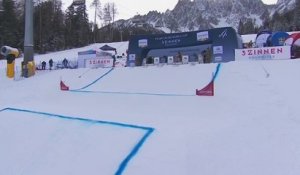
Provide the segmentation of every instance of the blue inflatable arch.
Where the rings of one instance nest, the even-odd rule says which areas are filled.
[[[265,47],[267,46],[267,42],[268,38],[272,33],[272,31],[267,30],[263,30],[259,32],[256,37],[255,43],[256,47]]]
[[[285,32],[283,32],[277,31],[279,32],[275,32],[270,35],[269,36],[267,39],[267,46],[283,46],[285,42],[285,41],[289,36],[289,34]]]

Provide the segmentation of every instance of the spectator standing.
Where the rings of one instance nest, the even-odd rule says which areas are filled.
[[[46,62],[44,61],[42,61],[42,70],[45,70],[46,68]]]
[[[248,44],[248,48],[252,48],[253,47],[253,43],[251,39],[250,42]]]
[[[53,64],[53,60],[51,58],[49,61],[49,69],[52,70]]]
[[[177,55],[177,61],[175,62],[182,62],[182,55],[180,51],[179,51]]]
[[[115,67],[116,57],[116,55],[114,55],[112,56],[113,60],[113,67]]]
[[[64,68],[68,68],[68,61],[65,57],[63,61]]]
[[[203,63],[208,63],[207,52],[207,50],[203,50],[201,53],[203,59]]]

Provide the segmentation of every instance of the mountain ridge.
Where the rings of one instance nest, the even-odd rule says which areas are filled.
[[[129,26],[142,25],[146,24],[163,31],[167,33],[202,30],[219,27],[231,27],[238,29],[239,24],[241,21],[245,23],[248,21],[252,22],[254,26],[258,28],[262,26],[264,21],[272,16],[276,12],[281,13],[293,9],[296,0],[280,0],[274,5],[269,5],[265,4],[260,0],[190,0],[179,0],[173,10],[167,10],[162,13],[155,11],[150,11],[145,15],[137,15],[127,20],[119,20],[115,24]]]

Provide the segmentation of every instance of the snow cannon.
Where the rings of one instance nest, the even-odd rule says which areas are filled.
[[[7,77],[9,78],[13,78],[15,73],[14,70],[15,62],[15,58],[19,56],[19,52],[18,49],[8,46],[3,46],[0,51],[1,55],[5,56],[5,58],[7,61]]]
[[[19,56],[19,52],[18,49],[8,46],[3,46],[1,49],[1,54],[4,56],[13,55],[15,58]]]

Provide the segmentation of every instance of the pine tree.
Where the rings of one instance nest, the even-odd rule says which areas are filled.
[[[0,31],[1,31],[5,30],[3,28],[3,20],[4,22],[3,12],[4,12],[2,4],[3,4],[2,0],[0,0]],[[1,48],[4,43],[2,36],[1,34],[0,37],[0,46]],[[0,57],[1,59],[1,55],[0,53]]]
[[[244,34],[244,24],[241,19],[239,22],[238,28],[238,32],[240,35]]]
[[[12,0],[3,0],[2,3],[3,10],[0,15],[0,32],[1,30],[0,39],[0,44],[2,45],[6,45],[14,47],[18,47],[19,42],[18,35],[19,37],[18,26],[19,22],[16,15],[16,9],[15,2]]]
[[[75,9],[73,5],[70,5],[66,11],[65,22],[65,48],[73,48],[73,44],[75,43],[74,34],[75,36]]]
[[[104,25],[108,25],[112,22],[111,9],[110,5],[111,5],[110,3],[106,3],[104,6],[103,11],[103,15]]]
[[[117,7],[116,9],[116,4],[115,3],[111,3],[111,13],[112,19],[111,32],[111,36],[113,43],[115,41],[114,38],[114,26],[113,28],[115,20],[115,19],[118,12]]]
[[[2,0],[0,0],[0,12],[2,12],[3,11]]]
[[[82,5],[80,5],[77,7],[75,16],[77,24],[76,23],[77,28],[75,37],[77,37],[78,41],[77,39],[76,47],[80,47],[88,45],[90,42],[90,38],[92,30],[91,26],[89,24],[88,16],[86,10],[86,5],[84,4]]]
[[[279,29],[281,26],[280,22],[280,18],[281,18],[279,13],[277,12],[276,11],[273,15],[272,20],[272,27],[271,25],[273,31],[274,30],[279,30]]]
[[[101,16],[102,13],[100,0],[93,0],[92,5],[91,3],[91,7],[93,7],[95,11],[94,12],[94,16],[93,31],[93,39],[94,43],[96,42],[97,30],[98,29],[97,22],[97,17]]]
[[[52,35],[53,37],[52,42],[53,40],[53,44],[52,48],[55,49],[52,51],[60,50],[64,48],[65,40],[64,31],[65,27],[64,20],[64,14],[62,10],[62,4],[61,0],[54,0],[54,6],[53,25],[57,26],[53,29],[53,33]]]
[[[86,12],[86,6],[85,4],[77,5],[76,6],[72,4],[68,8],[66,12],[66,18],[65,22],[66,26],[65,32],[66,42],[66,46],[70,48],[75,47],[81,47],[89,44],[90,43],[90,39],[92,35],[92,28],[93,26],[89,24],[88,20],[88,16]]]
[[[244,34],[251,34],[255,33],[255,31],[254,22],[250,19],[248,19],[244,25]]]
[[[18,39],[17,38],[18,42],[17,47],[22,49],[21,50],[25,49],[24,48],[24,41],[25,25],[25,16],[24,9],[25,11],[24,5],[25,7],[25,1],[20,1],[16,2],[16,13],[18,24],[16,25],[18,25],[17,29],[18,37],[17,35]]]
[[[178,22],[175,18],[174,15],[170,14],[166,19],[166,24],[167,28],[171,29],[170,30],[170,34],[171,33],[178,31],[179,27]]]
[[[295,4],[294,15],[294,25],[299,31],[300,29],[300,0],[296,0]]]
[[[61,9],[61,1],[59,0],[53,0],[49,1],[45,1],[40,3],[35,7],[34,14],[34,18],[35,26],[34,24],[35,38],[35,50],[37,50],[41,53],[45,53],[47,51],[56,51],[62,49],[64,46],[64,20],[63,22],[64,17],[62,12]],[[56,27],[51,27],[54,26]]]
[[[110,42],[114,41],[114,29],[113,27],[115,18],[118,12],[116,7],[115,3],[105,3],[104,6],[103,11],[103,15],[104,25],[109,27],[108,31],[109,35],[108,37]]]

